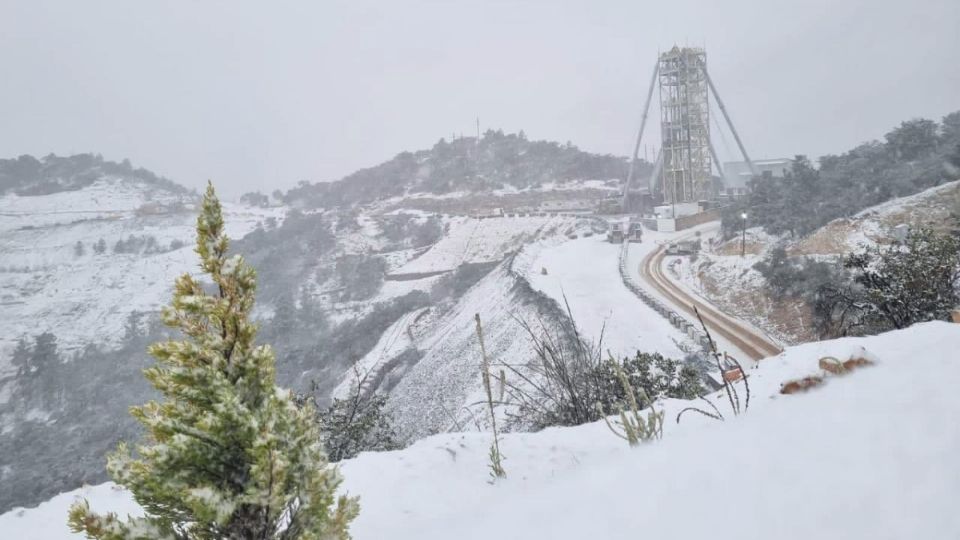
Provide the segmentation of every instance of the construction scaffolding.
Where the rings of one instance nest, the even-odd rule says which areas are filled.
[[[711,154],[709,119],[708,84],[706,72],[706,53],[702,48],[674,48],[660,55],[658,68],[660,97],[662,156],[663,160],[662,173],[664,202],[670,204],[691,202],[712,199]]]

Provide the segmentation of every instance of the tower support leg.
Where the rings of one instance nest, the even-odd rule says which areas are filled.
[[[627,178],[625,183],[622,201],[622,205],[625,210],[626,207],[628,193],[634,177],[636,164],[646,122],[648,117],[649,109],[659,70],[659,60],[655,65],[651,78],[642,116],[641,123],[629,166]]]

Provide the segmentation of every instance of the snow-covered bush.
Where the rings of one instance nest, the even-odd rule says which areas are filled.
[[[808,257],[790,257],[783,246],[777,246],[761,261],[755,264],[754,268],[763,276],[770,288],[775,299],[779,300],[785,298],[797,298],[812,302],[815,294],[821,287],[834,284],[843,279],[835,265]]]
[[[417,248],[428,246],[438,241],[444,235],[444,227],[440,219],[434,216],[423,218],[407,213],[399,213],[394,215],[382,216],[380,226],[386,239],[392,243],[397,250],[405,246]]]
[[[663,397],[685,399],[694,399],[704,393],[700,372],[681,361],[665,358],[661,354],[638,352],[635,356],[618,360],[613,358],[601,359],[602,340],[596,344],[588,342],[577,331],[575,323],[564,322],[551,329],[542,324],[539,331],[522,322],[532,342],[536,358],[530,367],[537,379],[537,384],[525,386],[508,384],[512,398],[519,403],[521,421],[536,428],[577,425],[598,420],[608,415],[618,414],[631,402],[646,404]],[[627,382],[625,386],[618,372],[622,372]],[[506,367],[520,376],[516,368]]]
[[[631,384],[626,374],[620,365],[611,358],[610,360],[614,368],[615,374],[626,397],[626,402],[615,405],[619,419],[610,422],[604,413],[604,420],[610,430],[617,436],[627,441],[631,447],[641,443],[662,438],[665,411],[656,411],[653,405],[653,400],[641,389],[637,391]],[[645,416],[640,411],[644,403],[649,409]],[[642,401],[635,398],[638,393]]]
[[[350,396],[344,399],[334,398],[332,404],[318,412],[317,419],[325,448],[331,463],[354,457],[364,451],[382,451],[398,449],[397,437],[389,415],[384,409],[387,397],[379,394],[365,395],[356,387]]]
[[[619,361],[611,357],[596,366],[594,376],[597,380],[598,390],[598,402],[605,414],[615,414],[619,406],[632,400],[642,404],[661,398],[695,399],[707,392],[701,382],[701,374],[694,368],[680,361],[664,357],[658,353],[647,353],[638,351],[633,357],[628,357]],[[624,388],[630,388],[633,393],[629,396]],[[623,384],[622,377],[626,379],[627,385]]]
[[[918,228],[910,233],[904,243],[872,247],[844,258],[843,265],[852,275],[851,281],[840,286],[826,287],[820,291],[817,309],[831,333],[835,335],[876,333],[907,327],[918,322],[933,320],[949,320],[951,310],[960,304],[960,296],[957,289],[960,284],[960,240],[948,234],[937,233],[928,228]]]

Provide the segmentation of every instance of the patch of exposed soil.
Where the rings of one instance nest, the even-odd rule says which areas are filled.
[[[724,311],[735,315],[768,332],[788,344],[795,344],[817,340],[813,327],[812,313],[809,307],[799,300],[774,300],[765,287],[758,287],[750,283],[744,283],[738,288],[731,288],[728,283],[718,280],[716,276],[707,271],[700,270],[698,274],[703,293],[716,305]]]
[[[741,242],[739,238],[734,240],[730,240],[721,244],[715,248],[714,252],[719,255],[738,256],[741,254]],[[746,254],[753,255],[758,255],[763,253],[768,249],[769,245],[764,242],[753,240],[747,240],[743,246],[743,250]]]
[[[808,255],[832,255],[848,253],[851,247],[848,240],[862,226],[861,222],[848,219],[839,219],[831,222],[800,241],[789,246],[787,250],[789,255],[793,256]]]

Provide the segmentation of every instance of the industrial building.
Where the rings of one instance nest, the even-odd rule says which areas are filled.
[[[753,168],[751,170],[750,164],[744,161],[737,161],[725,162],[722,167],[723,173],[723,190],[721,194],[731,198],[739,198],[747,192],[749,180],[755,176],[762,176],[766,174],[776,178],[782,178],[790,168],[792,160],[788,158],[777,158],[773,159],[752,160]]]

